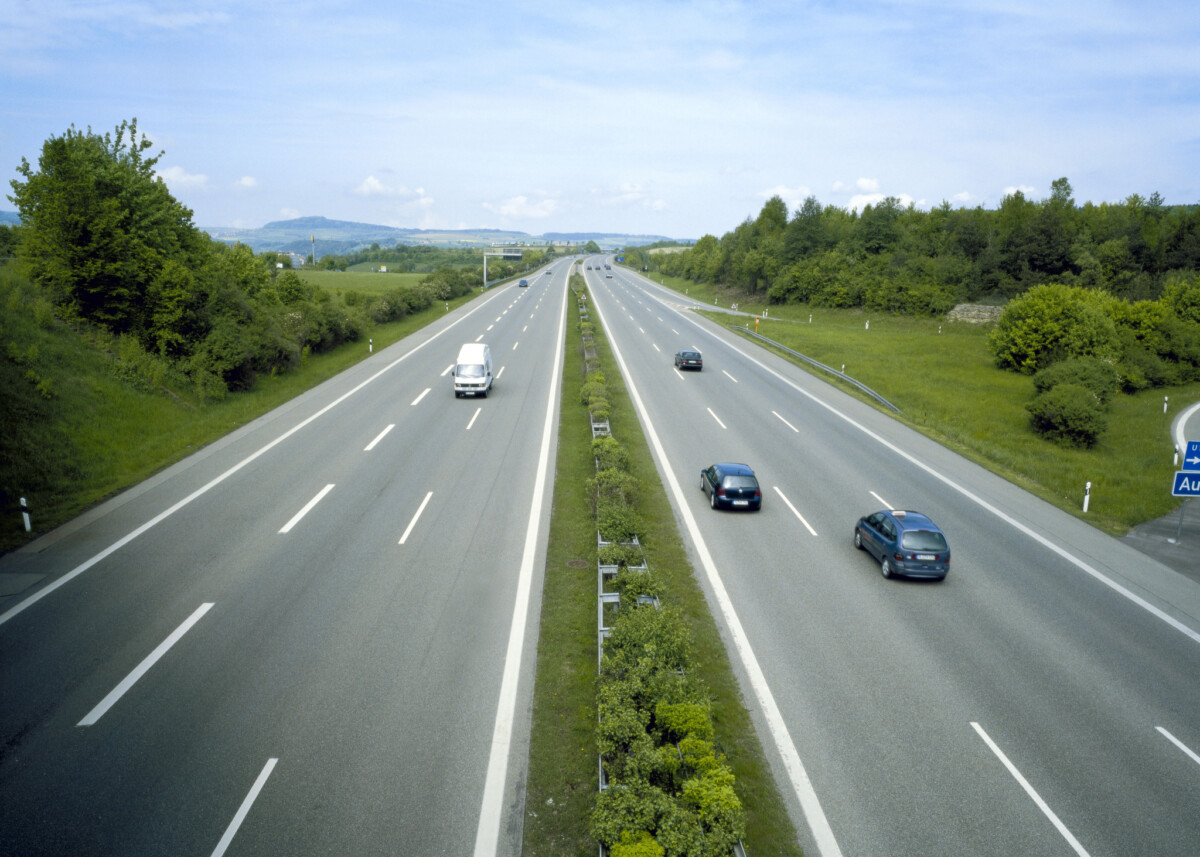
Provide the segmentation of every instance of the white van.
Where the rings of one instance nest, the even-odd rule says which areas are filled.
[[[453,386],[456,398],[468,395],[486,397],[493,384],[492,360],[489,345],[481,343],[468,343],[461,347],[453,372]]]

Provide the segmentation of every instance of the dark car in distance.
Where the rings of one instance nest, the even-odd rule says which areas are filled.
[[[932,520],[919,512],[896,510],[882,510],[859,519],[854,529],[854,542],[856,549],[865,550],[879,561],[882,576],[889,579],[894,575],[941,580],[948,574],[950,559],[950,548],[944,535]]]
[[[674,357],[674,364],[677,369],[689,369],[702,370],[703,362],[701,353],[695,350],[679,350]]]
[[[736,463],[715,463],[701,471],[700,486],[702,491],[708,495],[711,509],[726,508],[757,510],[761,509],[762,494],[754,472],[748,465]]]
[[[527,287],[529,284],[527,279],[521,279],[519,282],[519,287]]]

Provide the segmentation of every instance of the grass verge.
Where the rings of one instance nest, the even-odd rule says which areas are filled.
[[[555,485],[539,637],[523,846],[525,857],[596,854],[596,844],[588,832],[590,812],[598,789],[595,690],[597,671],[597,566],[595,516],[587,493],[587,482],[595,473],[588,413],[577,394],[584,377],[578,319],[573,301],[569,316]],[[746,847],[750,854],[800,855],[796,833],[780,796],[740,693],[723,642],[692,568],[649,449],[602,329],[597,328],[596,346],[608,380],[612,431],[629,453],[631,471],[642,484],[638,512],[646,526],[645,551],[652,571],[663,584],[663,601],[681,609],[692,637],[697,671],[712,693],[717,747],[728,757],[747,816]]]

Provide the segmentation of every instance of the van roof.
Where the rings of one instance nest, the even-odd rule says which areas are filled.
[[[484,343],[468,343],[461,346],[459,353],[459,362],[463,362],[463,357],[469,357],[482,356],[488,350],[488,346]]]

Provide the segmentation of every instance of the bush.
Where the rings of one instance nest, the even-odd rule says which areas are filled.
[[[988,339],[999,367],[1031,374],[1055,361],[1071,357],[1091,356],[1105,359],[1118,357],[1119,349],[1116,327],[1106,308],[1115,300],[1105,293],[1054,284],[1038,286],[1010,302]]]
[[[592,452],[597,461],[598,470],[617,469],[624,471],[628,469],[628,454],[616,439],[610,436],[595,438],[592,443]]]
[[[638,533],[640,526],[636,514],[622,501],[606,499],[600,499],[597,503],[597,523],[599,531],[606,541],[621,542],[631,541]]]
[[[1032,379],[1037,393],[1044,393],[1060,384],[1069,383],[1085,388],[1095,395],[1101,403],[1107,403],[1121,388],[1121,378],[1117,369],[1109,362],[1095,358],[1081,357],[1060,361],[1038,371]]]
[[[1062,445],[1080,447],[1092,447],[1107,427],[1103,407],[1097,397],[1087,389],[1076,384],[1064,383],[1042,393],[1026,406],[1034,428],[1040,435]]]
[[[589,488],[593,498],[622,499],[629,503],[635,501],[638,494],[638,480],[627,472],[614,468],[609,468],[598,471],[595,477],[589,481]]]

